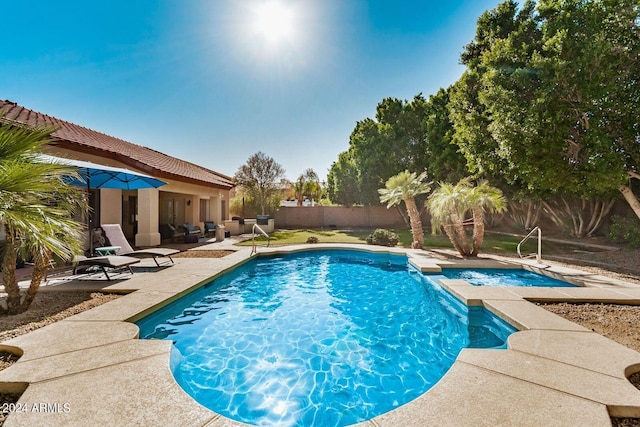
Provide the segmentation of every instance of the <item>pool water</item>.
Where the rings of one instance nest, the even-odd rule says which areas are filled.
[[[539,274],[523,269],[470,269],[444,268],[441,273],[431,274],[426,275],[434,279],[446,278],[451,279],[462,279],[475,286],[507,286],[536,287],[577,287],[570,283]]]
[[[418,397],[430,388],[447,372],[463,347],[504,347],[506,338],[514,329],[484,309],[467,307],[407,264],[407,257],[345,250],[325,250],[254,259],[216,279],[207,285],[138,322],[143,339],[173,339],[172,372],[182,388],[205,407],[235,420],[254,425],[343,426],[372,418]]]

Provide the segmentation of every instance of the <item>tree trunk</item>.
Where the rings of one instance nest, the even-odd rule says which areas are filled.
[[[625,199],[636,215],[640,220],[640,201],[636,197],[630,187],[631,186],[623,185],[619,187],[619,191],[621,192]]]
[[[443,228],[446,234],[450,240],[455,250],[456,250],[462,255],[464,255],[464,248],[460,246],[456,236],[456,233],[453,226],[451,225],[444,225]]]
[[[587,227],[588,232],[587,237],[591,237],[601,226],[603,221],[608,215],[613,207],[615,203],[614,199],[606,201],[595,201],[590,221]]]
[[[551,204],[545,201],[541,203],[544,207],[545,211],[548,216],[557,227],[561,230],[566,230],[566,225],[562,218],[562,216],[557,212],[556,208],[552,207]]]
[[[408,218],[407,217],[406,210],[402,209],[400,205],[395,205],[395,207],[398,212],[402,218],[404,223],[406,226],[410,226],[410,222]]]
[[[483,241],[485,225],[484,227],[484,217],[483,210],[478,207],[474,207],[472,211],[473,217],[473,241],[472,245],[471,256],[477,256]]]
[[[584,199],[569,201],[563,198],[559,198],[561,199],[548,202],[543,202],[546,212],[556,225],[563,230],[568,229],[572,235],[578,238],[590,237],[599,229],[603,221],[609,213],[615,202],[614,200],[609,200],[605,201],[590,199]]]
[[[539,203],[529,201],[527,204],[527,213],[524,225],[525,230],[533,229],[539,222],[542,209],[542,205]]]
[[[410,221],[411,228],[413,237],[412,248],[417,249],[422,249],[424,244],[424,237],[421,219],[420,218],[420,214],[417,208],[414,198],[408,198],[404,200],[406,205]]]
[[[523,230],[528,231],[538,225],[542,211],[542,203],[535,201],[528,200],[526,201],[512,201],[508,202],[509,209],[508,210],[508,215],[518,227],[522,227]]]
[[[20,291],[16,276],[16,272],[17,254],[15,244],[15,239],[11,232],[6,228],[6,241],[2,263],[3,283],[4,288],[7,295],[7,312],[10,314],[16,314],[20,312]]]
[[[48,255],[43,256],[38,256],[34,258],[34,263],[32,272],[30,285],[24,298],[21,304],[21,312],[27,310],[35,298],[40,286],[46,275],[50,260]]]
[[[458,250],[460,254],[464,256],[468,256],[471,254],[471,250],[468,245],[466,231],[465,233],[463,219],[456,214],[451,215],[452,226],[454,230],[459,249]]]

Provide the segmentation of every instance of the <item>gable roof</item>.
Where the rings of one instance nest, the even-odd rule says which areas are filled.
[[[34,111],[18,105],[14,102],[0,100],[0,115],[4,112],[3,120],[18,123],[32,127],[50,127],[58,129],[51,134],[53,140],[52,145],[79,152],[97,155],[115,160],[155,177],[160,177],[222,189],[229,189],[233,187],[232,178],[200,166],[130,142]]]

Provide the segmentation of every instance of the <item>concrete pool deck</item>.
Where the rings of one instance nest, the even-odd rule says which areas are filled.
[[[640,370],[640,354],[549,312],[529,301],[591,301],[640,304],[640,286],[574,270],[525,260],[524,267],[586,283],[584,288],[509,288],[475,287],[459,280],[442,280],[441,284],[466,304],[483,306],[521,330],[509,337],[507,350],[464,349],[446,375],[426,393],[409,403],[357,426],[470,425],[511,425],[528,426],[551,425],[610,425],[610,417],[640,417],[640,392],[625,377]],[[138,328],[132,322],[176,299],[236,265],[250,259],[250,248],[233,247],[238,252],[221,258],[176,258],[173,266],[148,273],[136,274],[127,280],[101,283],[105,290],[128,293],[121,298],[0,344],[0,348],[23,355],[16,364],[0,372],[0,392],[24,391],[14,411],[5,422],[5,426],[64,426],[109,425],[230,427],[243,425],[204,408],[184,392],[175,381],[170,370],[171,341],[138,340]],[[318,244],[259,249],[261,254],[309,249],[344,248],[407,254],[415,267],[426,272],[454,261],[443,261],[427,251],[352,245]],[[510,261],[472,260],[463,262],[465,266],[513,267],[517,263]],[[76,281],[59,285],[67,287],[79,286]],[[218,245],[198,249],[222,249]]]

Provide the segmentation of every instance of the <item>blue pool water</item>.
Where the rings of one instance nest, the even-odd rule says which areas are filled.
[[[194,399],[212,410],[235,420],[256,425],[341,426],[359,422],[386,412],[423,394],[445,374],[463,347],[504,347],[506,338],[516,330],[482,308],[469,309],[441,288],[407,265],[406,256],[372,254],[358,251],[325,250],[252,260],[138,322],[143,339],[173,339],[172,370],[177,381]]]
[[[577,287],[570,283],[522,269],[468,269],[444,268],[441,273],[431,274],[429,276],[436,278],[463,279],[475,286],[512,286],[531,287],[535,286],[540,287]]]

